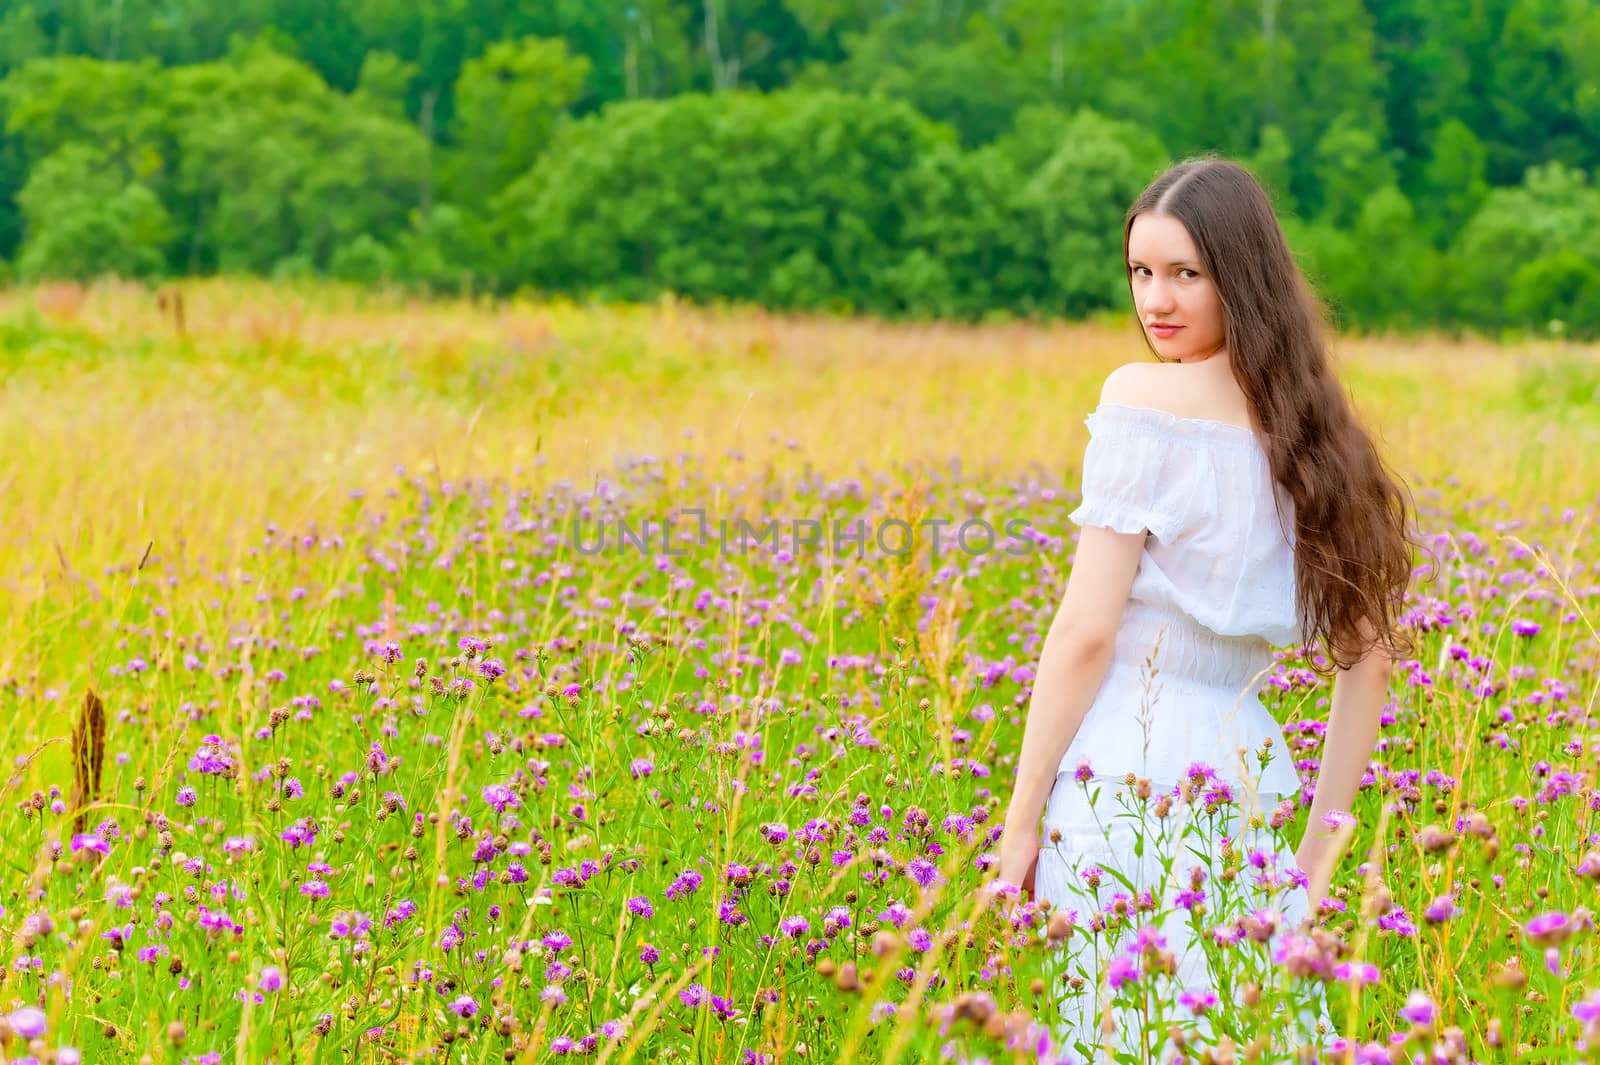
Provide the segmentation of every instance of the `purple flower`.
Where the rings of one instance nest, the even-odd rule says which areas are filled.
[[[202,744],[191,758],[188,764],[189,769],[205,775],[225,776],[231,774],[234,768],[234,763],[223,740],[216,735],[209,735],[203,738]]]
[[[1414,989],[1409,994],[1405,1005],[1399,1011],[1402,1018],[1415,1024],[1426,1026],[1431,1025],[1435,1016],[1436,1008],[1430,997],[1423,991],[1419,989]]]
[[[46,1032],[48,1027],[48,1018],[42,1010],[29,1006],[24,1006],[12,1012],[8,1018],[10,1026],[15,1033],[25,1039],[41,1038]]]
[[[703,875],[693,870],[685,870],[669,884],[664,894],[670,901],[686,897],[696,891],[703,882]]]
[[[275,966],[266,966],[261,971],[258,981],[258,988],[265,992],[276,992],[282,989],[284,981],[281,970]]]
[[[916,858],[907,863],[906,872],[909,877],[920,886],[925,888],[932,884],[938,875],[938,867],[932,862],[924,858]]]
[[[654,916],[654,911],[648,899],[642,895],[627,899],[626,906],[629,912],[639,917],[650,918]]]
[[[660,961],[660,953],[658,949],[648,943],[641,947],[640,954],[640,960],[645,964],[652,967]]]
[[[291,847],[297,848],[310,843],[315,839],[319,827],[309,818],[301,818],[292,823],[280,834],[280,838],[290,843]]]
[[[1541,631],[1541,625],[1537,622],[1521,619],[1513,620],[1511,628],[1514,634],[1521,637],[1531,637]]]
[[[1093,776],[1093,771],[1089,761],[1086,757],[1079,762],[1074,773],[1074,778],[1076,782],[1085,783],[1091,780]]]
[[[697,1008],[706,1000],[706,990],[702,985],[695,983],[687,986],[679,992],[680,1001],[688,1008]]]
[[[1353,815],[1346,811],[1338,810],[1331,810],[1322,816],[1321,821],[1328,829],[1337,830],[1348,825],[1353,825],[1357,822]]]
[[[1593,1025],[1600,1024],[1600,988],[1590,994],[1587,998],[1576,1003],[1571,1010],[1571,1015],[1587,1025]]]
[[[630,764],[630,774],[635,780],[647,777],[653,773],[655,768],[653,762],[647,758],[635,758]]]
[[[521,801],[511,788],[503,784],[489,784],[482,789],[482,797],[485,802],[499,812],[503,813],[506,809],[521,807]]]
[[[1572,930],[1571,921],[1566,913],[1558,911],[1551,911],[1532,918],[1525,927],[1525,934],[1535,943],[1542,946],[1556,945],[1564,941]]]
[[[808,920],[802,916],[793,916],[782,919],[779,923],[780,932],[790,938],[797,939],[803,936],[809,931],[810,927]]]
[[[1138,968],[1134,960],[1125,953],[1118,952],[1111,960],[1108,966],[1107,975],[1108,983],[1113,990],[1121,988],[1124,984],[1137,982],[1139,974]]]
[[[469,1018],[475,1015],[479,1009],[478,1002],[469,995],[462,994],[450,1003],[448,1008],[462,1018]]]
[[[1198,1016],[1217,1006],[1219,999],[1211,990],[1201,989],[1199,990],[1186,990],[1179,997],[1179,1004],[1190,1010],[1193,1015]]]
[[[109,853],[109,844],[97,834],[89,833],[78,833],[73,836],[70,845],[70,850],[74,853],[84,850],[94,851],[103,855]]]
[[[1459,915],[1463,912],[1454,902],[1450,895],[1440,895],[1430,902],[1423,914],[1426,921],[1433,924],[1443,923]]]
[[[1368,962],[1344,962],[1335,966],[1333,972],[1335,978],[1343,981],[1365,985],[1378,983],[1380,979],[1380,972],[1375,964]]]

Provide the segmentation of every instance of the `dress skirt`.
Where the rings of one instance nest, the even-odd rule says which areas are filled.
[[[1274,966],[1273,951],[1307,915],[1309,900],[1286,831],[1268,828],[1281,795],[1262,791],[1243,801],[1214,777],[1209,783],[1152,786],[1148,800],[1122,782],[1059,773],[1045,811],[1035,885],[1037,898],[1072,917],[1071,934],[1050,949],[1052,995],[1059,1014],[1040,1017],[1054,1030],[1056,1047],[1074,1061],[1115,1061],[1174,1062],[1183,1054],[1168,1041],[1168,1030],[1176,1024],[1191,1037],[1190,1055],[1228,1033],[1240,1052],[1259,1032],[1270,1032],[1270,1052],[1262,1061],[1294,1061],[1297,1047],[1325,1046],[1335,1035],[1321,982],[1291,976]],[[1243,1002],[1244,987],[1251,983],[1289,992],[1269,1018],[1266,1004],[1225,1025],[1214,1017],[1225,1006]],[[1167,792],[1171,806],[1159,817],[1157,799]],[[1252,810],[1265,815],[1259,827],[1249,827]],[[1114,1034],[1101,1033],[1108,1014]]]

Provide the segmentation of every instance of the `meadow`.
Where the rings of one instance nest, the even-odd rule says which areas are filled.
[[[690,307],[448,302],[337,286],[210,281],[157,292],[133,285],[48,286],[0,292],[0,813],[0,1059],[66,1062],[527,1061],[821,1062],[1084,1060],[1051,1037],[1061,941],[1134,929],[1145,909],[1134,899],[1070,920],[985,889],[1040,644],[1071,564],[1083,418],[1111,367],[1149,356],[1128,322],[911,326]],[[1311,926],[1288,927],[1250,893],[1252,854],[1223,853],[1195,916],[1235,981],[1219,999],[1166,1010],[1159,945],[1123,956],[1121,1000],[1148,1007],[1151,1050],[1176,1027],[1189,1061],[1306,1061],[1309,1051],[1273,1040],[1275,1016],[1312,990],[1326,994],[1335,1022],[1319,1061],[1600,1061],[1600,963],[1593,912],[1600,875],[1596,735],[1600,348],[1433,337],[1341,339],[1338,372],[1416,499],[1426,544],[1407,617],[1422,652],[1399,670],[1329,903]],[[1284,648],[1267,695],[1306,787],[1314,783],[1330,685],[1307,648]],[[999,534],[986,550],[808,542],[786,537],[797,517],[822,523],[983,522]],[[696,511],[731,530],[724,543],[625,544],[617,526]],[[1203,818],[1227,800],[1196,784],[1169,798]],[[1292,802],[1265,826],[1293,845],[1306,823]],[[740,542],[736,530],[774,520],[781,536]]]

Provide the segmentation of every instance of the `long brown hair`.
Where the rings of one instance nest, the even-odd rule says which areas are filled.
[[[1249,171],[1236,163],[1209,157],[1184,161],[1163,172],[1136,200],[1126,215],[1123,241],[1124,269],[1133,219],[1145,212],[1174,216],[1186,227],[1221,298],[1231,369],[1258,426],[1274,480],[1293,503],[1297,618],[1306,645],[1322,645],[1336,668],[1349,668],[1378,643],[1394,658],[1413,657],[1416,647],[1398,624],[1413,565],[1415,503],[1403,483],[1389,472],[1368,432],[1362,427],[1329,364],[1327,310],[1296,264],[1267,194]],[[1277,507],[1280,528],[1287,529],[1281,504]]]

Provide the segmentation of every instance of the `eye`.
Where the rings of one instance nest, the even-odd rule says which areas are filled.
[[[1180,271],[1180,275],[1189,275],[1193,278],[1197,278],[1200,276],[1198,272],[1189,268],[1182,268]]]
[[[1129,268],[1133,274],[1137,275],[1146,268],[1142,266],[1134,266]]]

